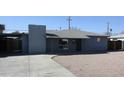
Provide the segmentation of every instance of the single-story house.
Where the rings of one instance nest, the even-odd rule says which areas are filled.
[[[24,34],[4,34],[0,36],[8,38],[11,37],[17,37],[16,40],[21,41],[21,43],[19,43],[21,47],[16,49],[20,49],[25,53],[60,53],[81,52],[90,52],[103,51],[107,51],[107,44],[108,40],[106,35],[97,34],[92,32],[83,31],[77,30],[60,30],[62,31],[54,30],[46,30],[46,26],[44,25],[29,25],[29,33]],[[19,45],[17,43],[17,42],[13,44]]]
[[[61,31],[47,31],[46,48],[48,53],[49,52],[73,52],[77,51],[81,52],[79,51],[86,52],[101,51],[106,51],[107,49],[107,36],[103,35],[101,35],[90,32],[75,30],[65,30]]]

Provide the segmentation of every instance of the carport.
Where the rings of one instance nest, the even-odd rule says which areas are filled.
[[[122,48],[123,43],[122,45],[123,42],[121,40],[118,40],[114,41],[108,41],[108,50],[121,50]]]
[[[22,43],[21,36],[23,35],[19,34],[0,34],[0,53],[12,53],[21,52],[22,50]]]
[[[124,34],[122,34],[118,35],[109,37],[108,46],[109,44],[108,48],[109,50],[109,47],[115,50],[124,50]]]

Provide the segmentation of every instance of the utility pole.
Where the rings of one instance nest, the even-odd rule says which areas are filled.
[[[108,21],[107,26],[107,35],[110,36],[112,31],[112,28],[110,28],[110,23]]]
[[[60,27],[60,31],[62,28],[63,27]]]
[[[111,23],[107,22],[107,35],[110,36],[110,31],[112,31],[112,29],[110,29],[110,24]]]
[[[107,35],[109,35],[110,27],[110,23],[108,21],[107,23]]]
[[[72,20],[70,16],[67,18],[68,24],[68,28],[70,31],[71,27],[71,22]]]

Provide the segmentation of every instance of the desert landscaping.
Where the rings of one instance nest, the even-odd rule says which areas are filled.
[[[121,51],[117,52],[112,52],[97,54],[86,54],[70,55],[60,55],[53,58],[54,62],[55,61],[66,68],[70,71],[75,75],[81,77],[85,77],[89,76],[94,77],[109,77],[113,76],[116,77],[120,76],[124,76],[124,51]]]

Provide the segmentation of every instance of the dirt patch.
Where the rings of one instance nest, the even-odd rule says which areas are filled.
[[[58,63],[62,65],[69,70],[74,74],[77,76],[94,76],[92,77],[98,76],[96,77],[105,76],[116,76],[114,77],[119,76],[124,76],[124,51],[120,51],[122,52],[112,52],[101,54],[89,54],[73,55],[66,55],[58,56],[54,58],[53,59]]]

